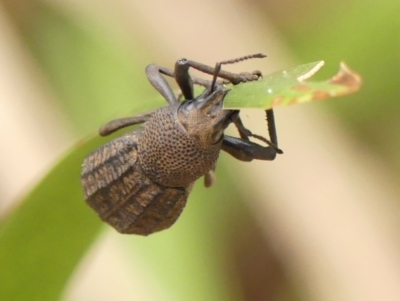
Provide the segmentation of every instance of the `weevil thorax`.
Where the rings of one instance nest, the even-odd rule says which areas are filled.
[[[227,91],[223,86],[216,86],[213,92],[207,90],[197,98],[158,109],[145,124],[143,132],[139,140],[138,154],[141,165],[145,173],[157,183],[170,187],[187,187],[210,170],[215,169],[221,146],[224,131],[237,115],[235,111],[223,110],[223,101]]]

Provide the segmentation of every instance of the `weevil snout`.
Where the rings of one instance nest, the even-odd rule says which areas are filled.
[[[178,110],[179,120],[187,132],[188,134],[201,140],[206,144],[215,144],[223,137],[223,133],[227,126],[237,118],[239,111],[225,110],[223,108],[223,102],[225,97],[229,90],[225,89],[222,85],[217,85],[213,87],[213,91],[206,91],[196,98],[182,103]]]

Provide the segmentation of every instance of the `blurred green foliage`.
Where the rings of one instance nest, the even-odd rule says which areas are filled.
[[[79,178],[81,164],[83,159],[83,155],[91,151],[95,143],[88,143],[72,153],[53,169],[46,177],[25,199],[23,203],[2,223],[0,230],[0,257],[1,261],[0,276],[0,295],[2,300],[54,300],[58,299],[68,279],[78,263],[97,235],[101,225],[99,220],[93,215],[89,215],[86,208],[82,204],[82,195]]]
[[[26,42],[42,70],[51,84],[72,125],[81,136],[92,134],[103,123],[110,120],[110,116],[117,116],[122,112],[139,112],[149,108],[144,100],[155,93],[144,75],[144,68],[140,63],[149,54],[142,48],[139,39],[132,45],[133,49],[126,49],[118,39],[118,34],[114,37],[106,35],[99,24],[92,20],[84,23],[74,19],[60,11],[38,1],[27,1],[31,4],[35,3],[36,9],[31,11],[19,25]]]
[[[400,8],[400,2],[395,0],[384,1],[377,5],[369,1],[334,1],[330,2],[315,0],[299,1],[293,1],[283,8],[268,1],[264,3],[269,7],[265,10],[269,18],[279,29],[292,51],[298,58],[300,62],[318,60],[322,54],[328,65],[320,73],[321,78],[335,72],[336,62],[343,60],[362,75],[364,84],[359,93],[331,102],[327,106],[334,110],[346,125],[347,129],[353,131],[361,144],[384,157],[396,173],[400,173],[400,158],[397,154],[400,146],[400,121],[399,117],[400,107],[399,73],[400,59],[400,40],[397,34],[400,30],[400,19],[398,15]]]

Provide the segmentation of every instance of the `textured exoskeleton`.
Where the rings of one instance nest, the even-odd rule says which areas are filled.
[[[145,70],[150,82],[168,102],[168,106],[160,108],[148,114],[111,121],[100,129],[100,134],[104,136],[124,127],[144,122],[144,126],[110,142],[88,155],[84,161],[81,177],[86,201],[99,215],[101,219],[107,222],[119,232],[146,235],[168,228],[176,221],[184,207],[193,184],[200,177],[205,175],[205,186],[211,186],[214,180],[213,172],[221,149],[242,161],[250,161],[254,159],[273,160],[277,153],[282,153],[278,148],[272,109],[267,111],[268,128],[271,142],[253,134],[244,127],[240,119],[238,110],[223,110],[224,97],[229,92],[217,77],[234,84],[258,79],[260,72],[234,74],[221,70],[221,65],[257,57],[264,57],[262,53],[233,60],[217,63],[215,68],[184,59],[177,61],[174,71],[151,64]],[[172,76],[177,81],[185,101],[179,102],[162,75]],[[191,67],[214,76],[212,81],[191,77],[188,71]],[[234,123],[238,130],[241,138],[224,135],[224,131],[230,123]],[[194,97],[192,84],[198,84],[207,88],[201,95]],[[250,141],[248,137],[256,137],[269,145],[263,146]]]

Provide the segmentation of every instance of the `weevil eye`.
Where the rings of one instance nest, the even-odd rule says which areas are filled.
[[[181,106],[179,110],[182,110],[188,112],[194,109],[195,109],[195,105],[194,105],[193,101],[190,100],[186,102],[182,105]]]
[[[208,111],[207,116],[211,118],[215,118],[218,114],[220,114],[221,111],[223,107],[223,103],[222,98],[221,100],[212,107],[211,106],[209,113]]]

